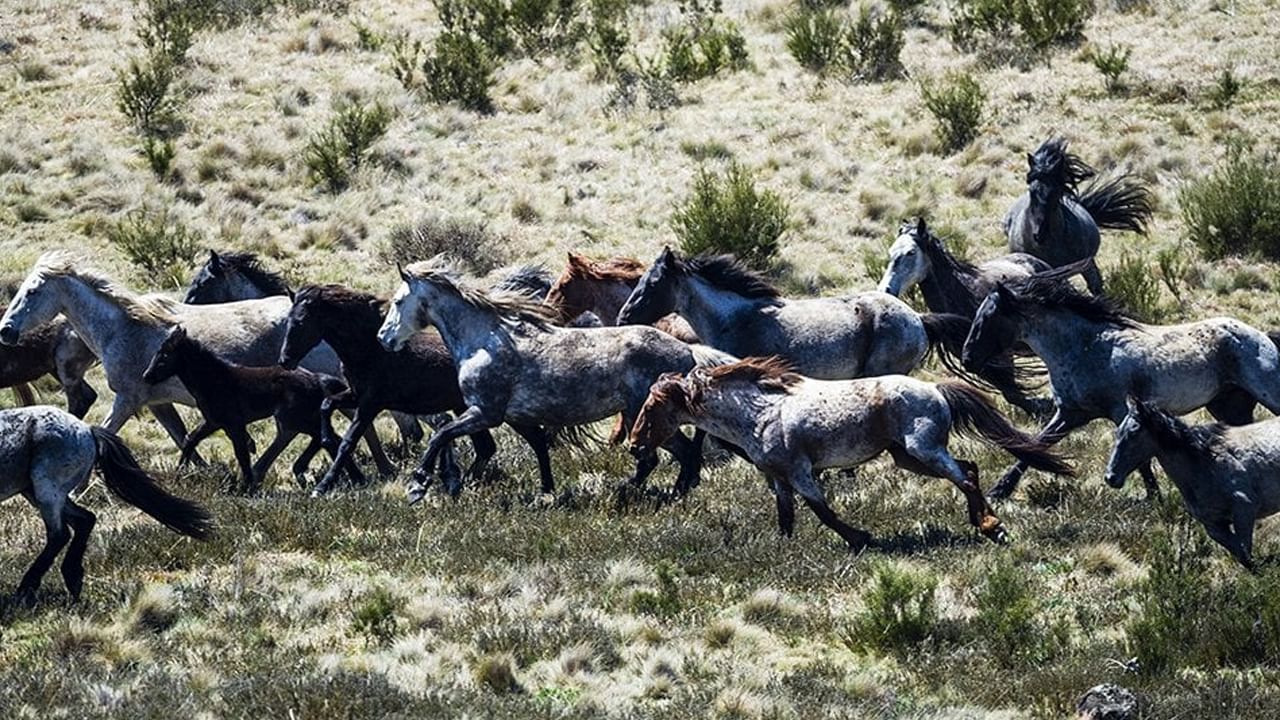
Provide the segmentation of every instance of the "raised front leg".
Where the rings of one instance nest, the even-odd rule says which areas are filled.
[[[485,414],[479,406],[470,406],[455,419],[437,430],[431,437],[420,464],[422,467],[429,468],[433,466],[446,445],[453,442],[461,436],[473,434],[482,430],[490,430],[502,422],[501,418],[496,419]]]
[[[330,491],[343,467],[354,468],[354,472],[363,479],[363,475],[350,459],[356,443],[376,416],[377,412],[359,408],[352,422],[333,455],[333,461],[326,473],[312,491],[312,497],[319,497]],[[323,423],[328,424],[326,416]]]
[[[151,412],[179,448],[184,448],[187,437],[187,429],[181,417],[174,406],[168,403],[162,403],[149,406]],[[193,444],[189,457],[190,461],[202,467],[207,464],[204,460],[196,451]]]
[[[1060,407],[1036,437],[1049,445],[1054,445],[1073,430],[1084,425],[1092,419],[1073,412],[1064,412]],[[1009,497],[1016,489],[1022,477],[1029,467],[1025,462],[1017,461],[1004,475],[988,494],[993,499],[1003,499]]]
[[[178,467],[184,467],[191,461],[191,457],[195,452],[197,445],[205,439],[221,428],[221,426],[205,420],[188,435],[182,446]]]
[[[811,470],[807,467],[794,469],[786,481],[801,495],[807,505],[823,524],[838,534],[848,545],[851,551],[856,552],[863,550],[870,541],[871,536],[868,532],[853,527],[843,522],[827,503],[823,492],[816,482]]]

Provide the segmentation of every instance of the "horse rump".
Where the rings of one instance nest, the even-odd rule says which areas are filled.
[[[1078,202],[1089,214],[1099,228],[1145,234],[1153,213],[1154,197],[1147,188],[1133,180],[1133,176],[1128,174],[1103,182],[1094,181],[1078,196]]]
[[[986,440],[1034,468],[1059,475],[1074,476],[1075,470],[1065,459],[1054,452],[1048,444],[1021,431],[999,412],[992,402],[980,391],[962,382],[948,381],[936,386],[951,411],[953,428],[962,434]]]
[[[97,450],[97,464],[107,486],[116,496],[178,533],[201,540],[209,538],[214,526],[212,517],[202,506],[169,494],[154,481],[138,464],[133,454],[117,435],[104,428],[91,427]]]

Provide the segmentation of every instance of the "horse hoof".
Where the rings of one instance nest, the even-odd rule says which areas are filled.
[[[427,493],[427,488],[420,484],[415,484],[408,489],[407,494],[408,504],[411,506],[415,505],[423,500]]]

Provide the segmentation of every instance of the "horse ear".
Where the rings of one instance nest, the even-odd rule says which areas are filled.
[[[221,268],[222,260],[218,253],[213,249],[209,249],[210,254],[208,262],[210,269],[215,271]]]
[[[927,225],[925,220],[923,216],[917,218],[916,232],[920,237],[924,237],[927,233]]]
[[[405,283],[409,283],[411,279],[408,273],[405,271],[400,263],[396,265],[398,274]]]
[[[1141,402],[1136,395],[1129,393],[1126,396],[1126,403],[1129,415],[1135,415],[1141,411]]]
[[[569,251],[568,256],[568,262],[570,267],[576,271],[581,271],[589,269],[589,261],[583,256]]]
[[[1035,161],[1034,157],[1032,153],[1027,153],[1026,157],[1027,159],[1029,169],[1035,169]]]

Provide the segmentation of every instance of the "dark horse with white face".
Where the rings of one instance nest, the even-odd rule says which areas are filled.
[[[972,319],[978,307],[997,283],[1024,278],[1051,268],[1044,261],[1024,253],[1014,253],[973,265],[950,253],[939,238],[930,232],[924,219],[919,217],[915,222],[904,222],[900,227],[897,238],[890,248],[889,262],[879,286],[881,291],[899,298],[918,285],[929,309],[935,313],[949,313]],[[1043,398],[1030,398],[1021,382],[1036,374],[1017,364],[1015,352],[983,367],[976,374],[1002,393],[1010,403],[1033,415],[1048,415],[1052,410],[1052,402]]]
[[[436,326],[454,359],[466,408],[456,420],[439,429],[431,438],[421,465],[431,467],[446,444],[460,436],[495,427],[505,422],[526,426],[565,427],[595,422],[622,413],[624,434],[641,409],[652,383],[664,372],[685,372],[696,366],[733,360],[709,347],[689,345],[650,327],[564,328],[553,325],[554,310],[524,295],[482,290],[464,284],[451,273],[426,263],[417,263],[401,271],[403,283],[394,298],[378,335],[383,347],[397,352],[426,324]],[[682,465],[675,489],[682,493],[697,485],[701,458],[699,445],[678,434],[667,447]],[[638,455],[632,484],[640,485],[658,464],[656,453]]]
[[[1086,259],[1091,261],[1082,272],[1090,291],[1096,294],[1102,292],[1102,276],[1092,260],[1100,246],[1100,228],[1144,233],[1153,211],[1153,199],[1149,191],[1126,174],[1105,182],[1095,182],[1081,190],[1078,185],[1096,175],[1096,171],[1077,156],[1068,152],[1066,139],[1054,138],[1044,142],[1034,153],[1028,155],[1027,192],[1016,200],[1003,221],[1003,229],[1007,237],[1010,251],[1032,254],[1055,268]]]
[[[1005,285],[999,283],[979,308],[964,349],[964,364],[972,369],[1023,341],[1032,348],[1047,366],[1057,411],[1039,435],[1042,440],[1052,443],[1093,420],[1105,418],[1118,425],[1128,413],[1126,399],[1130,394],[1177,416],[1204,407],[1221,420],[1233,424],[1250,423],[1255,400],[1273,413],[1280,413],[1280,353],[1269,335],[1231,318],[1217,318],[1173,326],[1145,325],[1124,315],[1104,297],[1084,294],[1063,280],[1084,268],[1082,262]],[[1027,466],[1021,462],[1009,470],[990,495],[1006,498],[1015,488]],[[1150,493],[1155,491],[1155,481],[1148,463],[1139,468]]]
[[[876,291],[840,297],[787,300],[764,278],[728,255],[682,259],[667,247],[636,285],[618,316],[619,325],[650,324],[673,311],[688,321],[702,342],[735,356],[780,356],[805,376],[820,379],[843,379],[890,374],[907,374],[917,367],[932,346],[941,349],[944,361],[958,354],[969,323],[966,318],[933,314],[921,315],[897,298]]]

